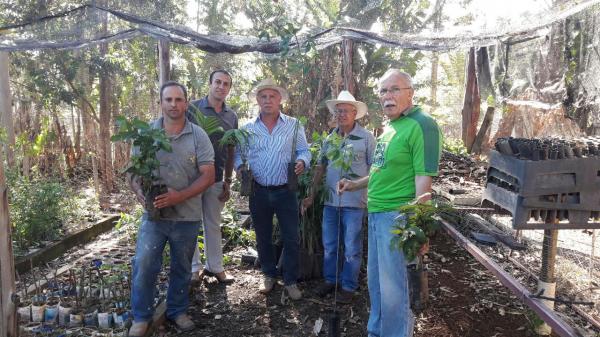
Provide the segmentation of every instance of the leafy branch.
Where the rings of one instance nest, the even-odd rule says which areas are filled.
[[[351,178],[355,179],[360,177],[351,170],[352,163],[355,158],[355,152],[352,144],[346,142],[346,140],[359,140],[363,138],[353,135],[349,135],[345,137],[340,136],[337,132],[332,132],[327,139],[327,144],[325,156],[329,161],[332,166],[341,169],[341,178]]]
[[[195,119],[196,124],[202,128],[209,136],[215,133],[223,133],[224,129],[221,127],[220,122],[218,118],[213,116],[206,116],[201,112],[199,108],[191,104],[188,106],[193,110],[192,114]]]
[[[394,235],[391,244],[391,248],[401,250],[404,254],[407,261],[411,261],[415,259],[420,249],[428,242],[428,238],[434,234],[440,227],[439,222],[433,217],[437,215],[442,216],[456,216],[456,212],[449,206],[436,204],[418,204],[414,203],[400,207],[401,214],[396,218],[396,222],[392,231]]]
[[[117,116],[115,119],[118,129],[117,133],[110,138],[112,142],[120,141],[131,142],[133,146],[139,148],[139,151],[131,156],[130,160],[130,164],[124,171],[142,179],[142,188],[145,194],[149,192],[153,183],[158,180],[159,176],[158,172],[160,165],[156,155],[160,150],[171,152],[172,148],[170,142],[163,129],[159,128],[154,128],[148,123],[137,118],[129,120],[124,116]]]

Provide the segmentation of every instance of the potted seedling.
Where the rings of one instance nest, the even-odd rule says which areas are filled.
[[[452,208],[446,205],[432,204],[419,204],[413,203],[400,207],[400,214],[396,219],[396,223],[391,233],[395,234],[390,245],[392,249],[398,249],[402,251],[409,266],[407,271],[408,275],[411,306],[414,311],[419,312],[423,310],[426,306],[428,301],[428,280],[427,269],[423,261],[422,257],[417,255],[423,246],[428,243],[429,239],[439,228],[439,224],[435,217],[440,216],[446,218],[456,216]]]
[[[253,176],[248,163],[249,143],[251,135],[252,135],[250,131],[243,129],[230,129],[225,132],[219,144],[221,146],[237,146],[239,149],[240,155],[242,162],[239,172],[241,175],[241,182],[240,195],[245,196],[249,196],[251,192],[253,183]]]
[[[145,198],[145,208],[151,219],[158,219],[160,216],[160,210],[155,208],[153,204],[155,198],[159,195],[167,192],[167,187],[160,181],[160,163],[157,158],[157,153],[161,150],[168,152],[172,151],[171,145],[163,129],[153,127],[148,123],[137,118],[130,120],[123,116],[117,116],[116,122],[119,129],[117,133],[111,137],[111,141],[123,141],[130,142],[137,150],[131,155],[130,164],[124,171],[131,174],[133,179],[139,179],[140,184]]]

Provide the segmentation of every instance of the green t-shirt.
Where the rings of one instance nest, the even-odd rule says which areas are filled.
[[[368,212],[381,212],[397,210],[401,206],[415,199],[415,176],[436,176],[438,172],[438,166],[441,153],[442,138],[437,124],[431,116],[423,112],[419,106],[414,106],[408,113],[389,123],[379,137],[375,150],[373,162],[371,167],[368,188]]]

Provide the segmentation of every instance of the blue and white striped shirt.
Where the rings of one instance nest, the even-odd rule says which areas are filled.
[[[257,183],[264,186],[273,186],[282,185],[287,183],[287,164],[291,161],[292,143],[296,118],[280,113],[277,123],[270,134],[268,129],[259,116],[242,127],[251,133],[249,141],[248,162],[251,170]],[[311,157],[303,126],[299,124],[297,135],[296,152],[296,160],[303,160],[305,165],[305,170],[309,168]],[[242,164],[239,147],[236,147],[235,160],[235,167],[237,168]]]

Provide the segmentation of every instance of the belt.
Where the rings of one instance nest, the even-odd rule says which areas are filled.
[[[266,186],[260,185],[260,184],[255,182],[255,185],[259,188],[265,189],[268,190],[275,190],[286,189],[288,188],[288,184],[278,185],[274,185]]]

